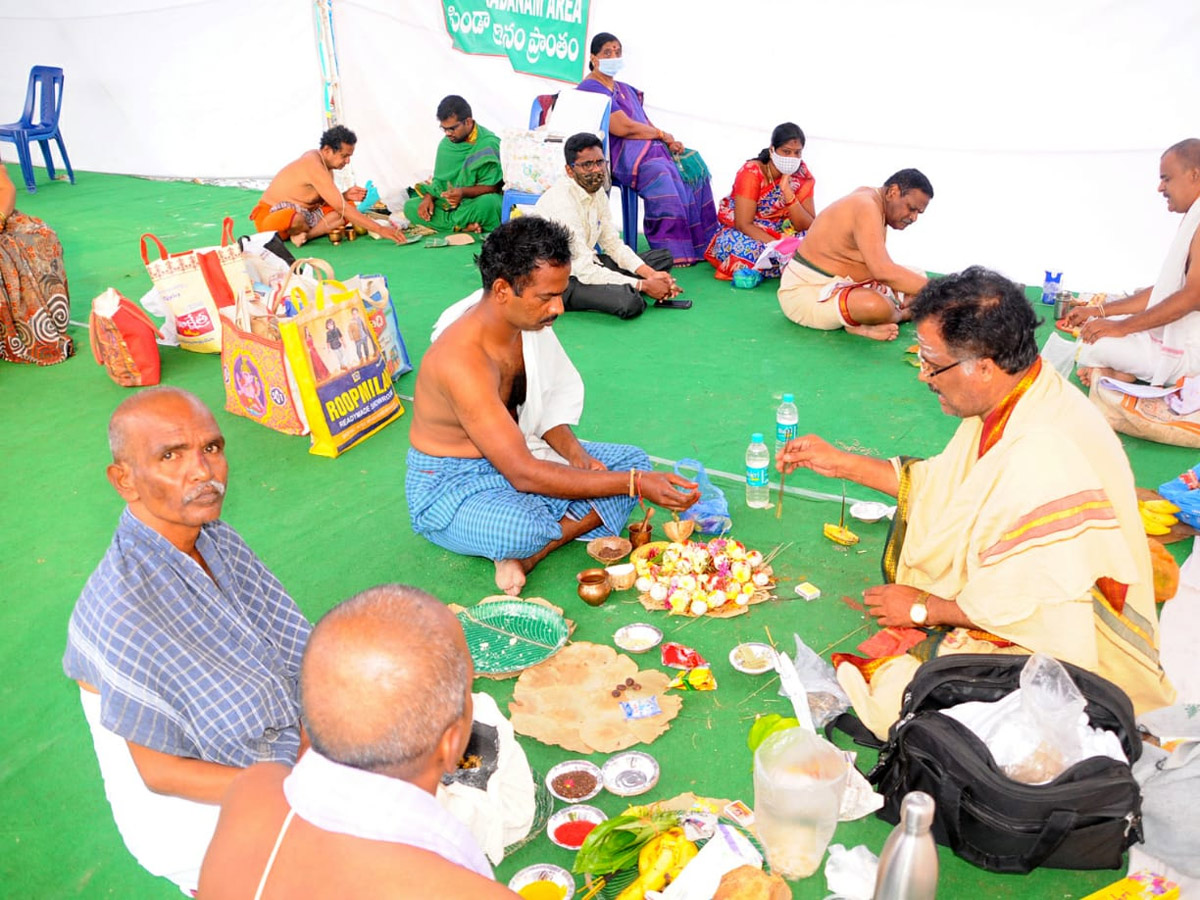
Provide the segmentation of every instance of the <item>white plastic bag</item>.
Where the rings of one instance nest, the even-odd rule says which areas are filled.
[[[807,646],[798,634],[794,634],[796,649],[793,664],[807,693],[813,724],[818,731],[852,705],[850,699],[838,682],[832,665]],[[786,696],[786,691],[781,687],[780,693]]]
[[[1091,727],[1085,711],[1086,701],[1063,665],[1047,655],[1034,654],[1023,667],[1018,690],[993,703],[975,702],[963,703],[942,711],[969,728],[986,744],[996,763],[1009,778],[1026,784],[1041,784],[1052,780],[1068,768],[1084,759],[1101,755],[1128,762],[1115,733]]]

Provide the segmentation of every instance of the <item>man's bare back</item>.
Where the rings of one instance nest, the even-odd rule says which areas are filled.
[[[817,215],[797,250],[799,255],[821,269],[835,276],[846,276],[858,281],[878,281],[899,293],[914,295],[925,285],[927,278],[893,262],[886,250],[886,227],[902,230],[915,221],[928,205],[930,196],[915,187],[902,193],[894,183],[882,188],[861,186],[823,210]]]
[[[465,379],[471,393],[497,399],[508,411],[515,423],[517,407],[523,402],[525,374],[521,332],[515,332],[507,345],[485,346],[483,324],[479,316],[480,306],[476,305],[447,327],[424,356],[414,392],[413,419],[410,431],[410,441],[413,447],[432,456],[468,458],[478,458],[484,455],[468,433],[448,389],[451,379],[461,388]],[[514,386],[518,387],[520,396],[514,396]]]
[[[840,276],[847,276],[859,281],[868,281],[873,277],[856,239],[856,222],[860,219],[876,219],[882,227],[884,220],[883,200],[878,188],[863,186],[834,202],[819,213],[805,234],[798,251],[804,258],[825,271]]]
[[[272,180],[262,197],[262,201],[272,206],[285,201],[311,209],[319,205],[323,199],[322,187],[325,193],[332,187],[340,200],[341,194],[337,190],[332,177],[322,160],[318,150],[309,150],[283,168]],[[324,202],[329,203],[329,199],[325,197]]]
[[[361,897],[390,898],[436,897],[451,900],[513,900],[519,896],[502,885],[455,864],[432,852],[403,844],[369,840],[325,831],[296,816],[292,821],[273,864],[262,896],[267,900],[292,897],[323,898]],[[206,900],[233,900],[253,896],[289,808],[281,786],[291,769],[278,764],[263,764],[249,769],[231,788],[222,809],[222,825],[208,851],[197,896]]]

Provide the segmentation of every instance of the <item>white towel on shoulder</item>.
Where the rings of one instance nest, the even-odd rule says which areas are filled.
[[[1191,312],[1177,320],[1151,332],[1151,338],[1158,347],[1152,384],[1174,383],[1182,363],[1182,375],[1200,374],[1200,312]],[[1190,244],[1200,224],[1200,199],[1196,199],[1185,215],[1165,258],[1146,307],[1152,307],[1180,290],[1184,285]]]

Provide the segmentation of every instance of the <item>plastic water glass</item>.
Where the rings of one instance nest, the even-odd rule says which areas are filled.
[[[839,750],[830,742],[801,728],[794,728],[771,735],[756,750],[754,759],[755,827],[772,870],[790,879],[807,877],[817,871],[836,828],[847,775],[847,763]]]

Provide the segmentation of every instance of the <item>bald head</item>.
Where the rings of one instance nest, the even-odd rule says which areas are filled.
[[[1175,154],[1187,169],[1200,169],[1200,139],[1190,138],[1179,142],[1167,149],[1162,155]]]
[[[301,709],[312,744],[322,755],[342,764],[373,771],[388,769],[404,772],[419,770],[436,750],[449,729],[464,718],[471,677],[470,657],[460,625],[454,615],[435,597],[410,586],[391,584],[369,589],[332,608],[315,626],[304,654],[301,670]]]
[[[113,461],[119,463],[130,461],[131,449],[139,431],[137,423],[142,416],[147,413],[153,416],[168,415],[181,406],[188,406],[212,420],[212,413],[197,396],[185,390],[171,386],[161,385],[144,389],[128,397],[120,403],[111,416],[108,428],[108,439]]]

